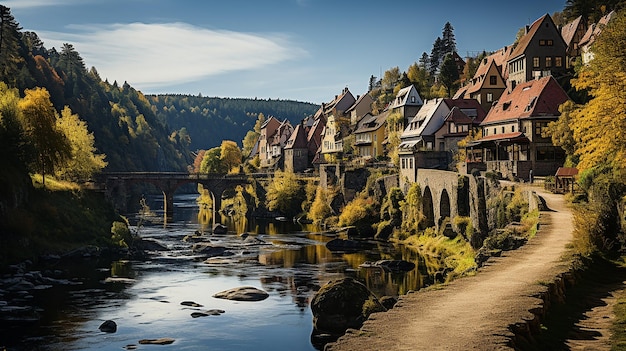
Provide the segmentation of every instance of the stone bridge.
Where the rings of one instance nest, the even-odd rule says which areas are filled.
[[[99,177],[99,182],[104,185],[105,193],[107,197],[113,201],[115,206],[120,210],[126,210],[126,198],[129,188],[135,184],[152,184],[163,193],[164,201],[164,211],[167,218],[172,218],[174,209],[173,196],[177,189],[186,184],[201,184],[211,193],[213,202],[213,217],[215,220],[217,212],[221,207],[221,201],[223,192],[228,189],[233,189],[238,185],[250,184],[255,179],[264,179],[268,175],[245,175],[233,174],[235,175],[197,173],[193,174],[180,172],[120,172],[116,173],[102,173]]]
[[[417,173],[416,181],[420,186],[422,193],[423,212],[425,216],[427,226],[434,226],[439,229],[445,218],[453,218],[457,216],[465,216],[471,218],[473,227],[479,230],[483,230],[486,224],[481,213],[484,213],[485,199],[485,195],[479,183],[472,177],[449,171],[425,169],[419,169]]]

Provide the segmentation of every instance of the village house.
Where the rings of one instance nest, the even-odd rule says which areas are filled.
[[[402,117],[402,125],[399,130],[404,129],[408,123],[409,119],[415,116],[424,103],[417,90],[413,84],[409,85],[409,86],[399,90],[394,99],[389,105],[388,109],[392,113],[399,113]]]
[[[512,46],[508,46],[503,48],[484,58],[480,63],[473,77],[468,84],[455,95],[455,98],[474,99],[478,101],[485,111],[489,111],[494,102],[498,100],[506,88],[506,62],[512,50]]]
[[[536,176],[552,175],[565,160],[565,153],[563,149],[552,144],[551,137],[542,135],[549,123],[556,120],[560,117],[559,106],[569,99],[566,93],[552,76],[548,76],[520,84],[511,91],[503,94],[497,104],[493,106],[481,124],[483,135],[481,139],[469,143],[467,152],[469,160],[467,166],[468,171],[474,169],[498,172],[504,177],[510,177],[529,180],[531,173]]]
[[[567,46],[568,67],[572,67],[574,59],[581,56],[580,43],[581,40],[585,34],[587,29],[586,27],[586,23],[581,16],[578,17],[561,28],[561,34],[563,39]]]
[[[411,120],[401,136],[401,142],[398,148],[398,152],[400,160],[400,183],[403,188],[406,183],[415,182],[417,178],[418,168],[425,168],[448,169],[452,159],[452,151],[457,149],[456,145],[452,146],[452,144],[467,136],[470,130],[480,123],[485,116],[485,111],[477,101],[472,99],[439,99],[427,100],[419,111]]]
[[[582,62],[587,65],[593,58],[592,46],[595,41],[604,28],[615,15],[614,10],[608,14],[604,16],[596,23],[590,25],[584,35],[581,39],[579,44],[581,51]]]
[[[355,138],[354,143],[355,154],[363,161],[376,158],[384,155],[384,148],[383,144],[386,134],[386,119],[390,112],[388,109],[387,111],[375,116],[368,114],[362,118],[353,134]]]
[[[309,148],[307,138],[307,131],[303,122],[302,124],[297,125],[290,137],[285,144],[284,153],[285,154],[284,169],[286,171],[295,173],[304,171],[310,167]]]
[[[320,154],[322,155],[318,159],[320,163],[335,161],[343,154],[343,138],[349,134],[350,120],[350,116],[345,114],[348,109],[353,106],[356,100],[347,87],[345,87],[340,95],[336,95],[334,100],[328,105],[322,104],[323,114],[326,118],[326,123],[322,133],[322,140]]]
[[[290,122],[286,120],[282,122],[271,116],[261,127],[261,131],[259,141],[259,149],[260,167],[267,170],[272,169],[282,169],[284,164],[283,151],[285,145],[288,139],[292,134],[294,129]]]
[[[372,97],[367,93],[360,96],[357,96],[357,98],[353,105],[345,111],[345,114],[350,116],[350,125],[353,130],[355,129],[359,121],[366,115],[371,112],[372,108],[371,108],[374,101]]]
[[[551,76],[558,77],[566,73],[567,67],[566,52],[567,54],[567,46],[561,35],[561,33],[554,23],[550,15],[547,14],[537,20],[532,24],[526,27],[525,35],[521,37],[517,45],[510,55],[507,63],[508,67],[508,84],[511,89],[517,85],[526,82],[542,77]]]

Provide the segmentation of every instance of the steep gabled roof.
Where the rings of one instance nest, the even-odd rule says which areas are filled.
[[[525,53],[528,46],[531,42],[537,31],[543,22],[548,18],[550,18],[549,14],[546,14],[531,24],[527,31],[525,35],[521,37],[517,45],[511,54],[509,58],[513,59]]]
[[[287,141],[284,149],[304,148],[308,148],[306,130],[302,124],[298,124]]]
[[[377,130],[384,126],[387,118],[390,113],[388,110],[384,112],[375,116],[368,114],[360,121],[357,128],[354,132],[354,134],[358,134],[365,133]]]
[[[591,45],[595,41],[597,37],[608,23],[615,15],[615,11],[611,11],[610,13],[604,16],[599,20],[597,24],[591,24],[579,43],[580,46],[587,46]]]
[[[556,116],[560,115],[558,109],[560,105],[569,99],[566,93],[552,76],[549,76],[517,85],[513,91],[504,93],[496,104],[492,107],[481,125],[487,125],[497,123],[504,121],[544,116]]]
[[[445,119],[446,122],[452,122],[456,124],[471,124],[473,121],[469,116],[462,112],[459,108],[455,106],[452,109],[448,114]]]
[[[423,105],[422,99],[416,89],[414,85],[410,85],[400,90],[397,94],[395,98],[392,102],[390,107],[391,109],[396,108],[403,106],[419,106]],[[415,101],[410,101],[410,96],[414,96],[416,97]]]
[[[444,101],[451,111],[456,108],[465,115],[472,119],[477,123],[482,122],[485,118],[487,114],[481,104],[477,100],[473,99],[444,99]]]
[[[561,30],[561,34],[564,40],[568,47],[571,45],[575,35],[582,21],[582,16],[580,16],[575,19],[564,26],[563,26]]]
[[[369,94],[369,92],[358,97],[356,101],[344,112],[349,113],[355,109],[364,101],[366,97],[369,97],[371,100],[371,96]]]

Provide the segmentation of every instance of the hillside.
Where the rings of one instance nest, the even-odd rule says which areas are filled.
[[[273,116],[281,120],[287,119],[294,125],[299,123],[305,117],[314,113],[320,106],[309,103],[286,100],[273,100],[207,97],[186,95],[147,95],[148,100],[155,106],[158,120],[180,135],[188,135],[190,139],[189,150],[207,149],[219,146],[222,140],[233,140],[240,145],[246,133],[253,128],[259,113],[269,116]]]

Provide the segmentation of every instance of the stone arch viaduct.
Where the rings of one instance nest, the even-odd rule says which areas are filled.
[[[459,173],[448,171],[424,169],[419,169],[417,173],[416,181],[420,186],[422,194],[422,204],[427,226],[435,226],[438,230],[445,218],[453,218],[457,216],[465,216],[471,218],[473,227],[479,230],[484,230],[486,223],[486,218],[481,214],[485,213],[485,193],[479,189],[480,185],[474,177],[459,174]]]
[[[201,174],[193,174],[178,172],[119,172],[117,173],[104,173],[100,175],[100,183],[104,185],[105,194],[114,204],[117,209],[122,211],[126,210],[126,197],[131,186],[135,184],[152,184],[163,193],[164,201],[164,211],[167,218],[172,218],[174,209],[173,196],[177,189],[186,184],[201,184],[211,193],[213,202],[213,219],[215,220],[217,212],[221,207],[221,197],[225,190],[229,189],[233,189],[238,185],[250,184],[255,178],[247,175]]]

